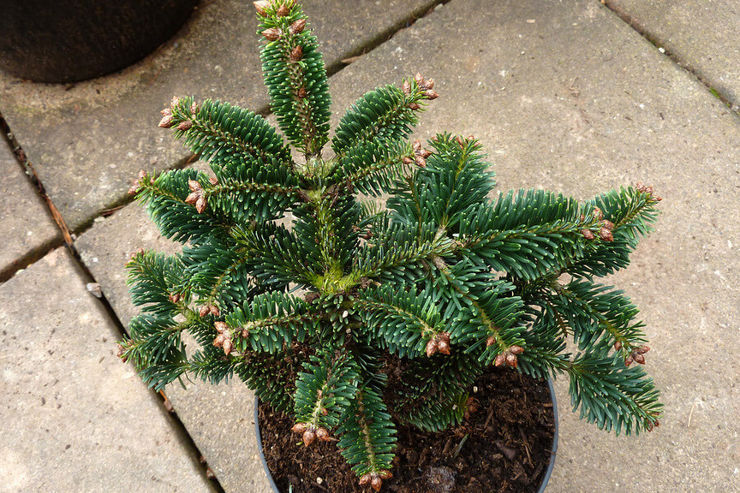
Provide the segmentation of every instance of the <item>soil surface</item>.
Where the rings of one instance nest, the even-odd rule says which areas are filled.
[[[409,426],[398,426],[398,440],[392,478],[383,482],[382,492],[405,493],[497,492],[502,493],[536,492],[548,466],[554,431],[553,411],[547,383],[529,378],[511,370],[494,368],[476,381],[477,392],[472,393],[479,407],[458,427],[436,433],[424,432]],[[320,493],[371,492],[371,488],[359,486],[358,480],[333,443],[316,441],[309,449],[299,444],[300,438],[289,430],[294,423],[289,416],[273,412],[268,405],[260,403],[259,418],[263,449],[274,480],[282,493]]]

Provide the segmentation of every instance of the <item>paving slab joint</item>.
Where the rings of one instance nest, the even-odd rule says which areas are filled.
[[[684,61],[675,53],[665,47],[660,39],[653,33],[652,33],[634,17],[621,9],[610,0],[600,0],[601,4],[603,5],[659,50],[659,52],[667,57],[682,69],[693,75],[700,83],[706,87],[709,92],[731,110],[736,116],[740,116],[740,102],[733,101],[728,93],[722,90],[717,88],[697,69]]]
[[[19,165],[24,173],[29,179],[34,188],[39,194],[46,204],[52,218],[60,230],[63,238],[66,244],[72,245],[72,238],[70,232],[62,216],[46,192],[44,187],[31,163],[22,147],[15,137],[6,120],[0,111],[0,129],[6,142],[10,147]]]
[[[23,171],[46,204],[52,218],[61,232],[61,236],[36,248],[16,261],[9,267],[0,272],[0,283],[4,282],[20,270],[39,260],[54,249],[64,244],[70,252],[80,275],[85,283],[97,283],[91,272],[85,264],[75,246],[73,236],[62,216],[45,190],[43,185],[20,144],[16,139],[6,121],[0,112],[0,130],[6,143],[10,148]],[[156,392],[150,389],[156,396],[162,408],[169,417],[174,430],[177,437],[191,454],[191,458],[201,472],[207,479],[213,490],[218,493],[225,491],[213,472],[209,467],[205,458],[190,435],[164,392]],[[117,328],[121,337],[128,334],[120,319],[102,291],[96,297],[113,323]],[[190,156],[175,165],[175,167],[185,167],[194,160],[194,156]],[[114,211],[134,199],[129,197],[124,203],[117,206]]]
[[[367,54],[392,38],[397,33],[403,29],[410,27],[418,20],[430,14],[438,7],[448,3],[453,0],[432,0],[414,10],[408,15],[384,30],[377,33],[365,44],[342,54],[337,61],[326,67],[328,77],[331,77],[353,62],[358,57]]]
[[[164,392],[149,389],[156,397],[162,409],[169,418],[176,436],[190,453],[191,457],[197,468],[207,479],[214,493],[226,493],[213,471],[208,465],[207,458],[203,455],[185,426],[178,416],[177,412]],[[121,338],[129,335],[127,331],[104,292],[102,291],[95,295],[109,317],[120,333]],[[74,244],[67,245],[81,276],[86,284],[92,283],[98,284],[92,273],[82,259]]]

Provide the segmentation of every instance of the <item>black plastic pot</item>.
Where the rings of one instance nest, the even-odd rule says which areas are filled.
[[[72,82],[103,75],[123,68],[147,55],[176,32],[188,17],[198,0],[0,0],[0,68],[16,76],[42,82]]]
[[[545,490],[554,468],[558,443],[558,419],[557,404],[552,380],[548,379],[548,386],[553,406],[554,428],[553,443],[551,449],[551,457],[546,471],[541,484],[537,493],[544,493]],[[261,461],[267,476],[268,481],[274,493],[284,493],[279,490],[272,477],[264,456],[259,425],[259,401],[255,397],[255,407],[254,416],[256,435]]]

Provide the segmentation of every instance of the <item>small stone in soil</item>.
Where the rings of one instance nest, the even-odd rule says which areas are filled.
[[[437,467],[433,467],[429,466],[425,472],[423,478],[428,488],[430,493],[448,493],[452,491],[455,486],[455,472],[451,469],[445,466]]]

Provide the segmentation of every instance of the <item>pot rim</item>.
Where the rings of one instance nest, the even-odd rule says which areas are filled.
[[[556,397],[552,379],[548,377],[547,381],[552,403],[554,426],[553,442],[550,453],[550,460],[537,493],[544,493],[554,468],[558,445],[559,422]],[[255,395],[254,412],[254,419],[256,436],[260,459],[267,477],[269,483],[274,493],[281,493],[274,481],[266,461],[262,445],[259,423],[259,400]]]

